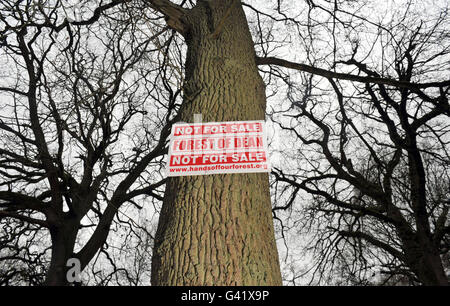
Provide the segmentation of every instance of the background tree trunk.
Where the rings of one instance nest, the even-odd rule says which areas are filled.
[[[265,173],[253,174],[233,174],[198,176],[174,177],[168,180],[156,235],[152,266],[152,285],[281,285],[281,276],[276,245],[274,235],[268,177]],[[188,13],[187,20],[190,29],[185,35],[188,48],[186,63],[185,96],[180,119],[185,122],[192,122],[193,114],[202,114],[204,122],[219,121],[264,120],[266,107],[265,86],[255,64],[255,51],[245,15],[239,2],[217,1],[198,1],[198,5]]]

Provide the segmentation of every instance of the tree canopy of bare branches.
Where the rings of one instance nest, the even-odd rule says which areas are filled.
[[[450,50],[448,3],[419,4],[409,0],[386,4],[367,0],[239,1],[98,0],[94,1],[38,0],[4,0],[0,7],[0,285],[30,284],[67,285],[67,260],[76,258],[88,275],[81,283],[137,285],[149,280],[151,255],[156,251],[159,269],[164,244],[170,240],[165,231],[176,214],[167,207],[181,200],[175,198],[188,182],[165,178],[163,171],[171,125],[204,108],[206,120],[249,120],[264,114],[273,131],[271,143],[273,167],[270,177],[272,212],[280,248],[302,247],[302,256],[313,258],[310,263],[301,263],[298,256],[281,259],[285,284],[296,284],[301,277],[314,284],[405,284],[448,285],[450,230],[449,218],[450,186],[449,128]],[[221,177],[192,179],[192,186],[225,186],[233,196],[227,197],[222,190],[209,202],[201,197],[190,202],[219,205],[247,193]],[[243,186],[266,186],[266,176],[232,176]],[[248,190],[254,202],[270,200],[268,190]],[[226,103],[244,95],[227,93],[240,90],[256,101],[239,101],[236,107]],[[217,77],[229,81],[233,90],[221,89]],[[164,217],[155,240],[156,222],[161,212]],[[289,237],[303,241],[301,246],[290,245]],[[254,45],[249,49],[247,35],[250,29]],[[266,88],[252,73],[257,68]],[[243,88],[248,80],[252,90]],[[239,112],[251,118],[239,118]]]

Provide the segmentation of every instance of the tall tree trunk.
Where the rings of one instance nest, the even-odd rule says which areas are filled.
[[[438,285],[443,286],[448,286],[449,284],[448,280],[445,273],[440,256],[437,250],[433,248],[433,249],[430,248],[425,250],[423,255],[419,260],[420,265],[418,270],[418,274],[420,279],[424,285],[430,286],[434,286]]]
[[[415,131],[408,130],[408,164],[411,195],[411,202],[415,220],[416,230],[417,231],[415,239],[407,245],[414,246],[405,251],[410,259],[412,269],[416,274],[420,281],[425,285],[449,285],[438,249],[433,242],[433,237],[430,228],[430,222],[427,210],[426,179],[426,174],[423,161],[417,143]],[[403,121],[407,122],[407,117],[405,114]]]
[[[152,285],[281,285],[281,277],[272,221],[268,177],[267,173],[253,174],[234,174],[176,177],[168,180],[156,235],[152,265]],[[181,113],[181,121],[192,122],[193,114],[202,114],[204,121],[264,120],[266,102],[265,87],[256,67],[254,47],[244,12],[239,1],[213,1],[198,1],[198,5],[189,12],[187,19],[190,31],[185,36],[188,49],[186,62],[185,97]]]
[[[411,201],[415,219],[417,232],[414,243],[417,247],[407,250],[412,263],[412,269],[416,274],[421,282],[425,285],[449,285],[438,249],[433,242],[433,238],[430,229],[430,223],[427,211],[426,182],[426,175],[422,158],[417,147],[415,138],[412,142],[412,147],[411,151],[408,155],[411,195]]]
[[[403,251],[405,255],[405,263],[415,275],[418,281],[424,285],[428,286],[433,285],[449,285],[449,284],[438,249],[433,244],[431,240],[424,239],[418,232],[411,236],[403,236],[402,243],[403,241]]]
[[[63,226],[50,229],[50,231],[52,242],[52,250],[50,266],[49,266],[44,283],[45,286],[64,286],[69,284],[66,273],[68,269],[67,264],[68,260],[72,257],[77,233],[78,225],[73,222],[67,221]]]

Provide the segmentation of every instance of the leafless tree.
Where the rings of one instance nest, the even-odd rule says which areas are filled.
[[[167,135],[178,105],[177,100],[180,90],[176,83],[178,72],[170,62],[178,55],[165,53],[174,39],[171,31],[157,20],[150,20],[141,13],[149,9],[134,2],[116,9],[121,0],[93,7],[86,1],[73,8],[62,1],[3,1],[0,10],[1,59],[2,63],[0,122],[0,202],[2,282],[9,283],[20,279],[30,284],[41,283],[45,276],[45,284],[66,284],[67,259],[79,258],[82,270],[98,252],[106,254],[108,233],[121,225],[128,227],[128,235],[141,236],[130,222],[138,215],[132,209],[141,209],[143,197],[149,205],[161,198],[161,187],[165,182],[160,173]]]
[[[311,276],[310,283],[357,284],[391,284],[399,282],[448,285],[449,196],[449,65],[448,4],[435,4],[425,17],[413,2],[405,0],[403,6],[380,11],[378,2],[329,0],[279,1],[201,0],[197,1],[141,0],[80,1],[74,6],[69,0],[3,1],[0,5],[0,242],[0,284],[67,284],[67,260],[77,258],[85,272],[81,284],[141,284],[151,278],[154,285],[219,284],[282,284],[271,216],[282,241],[294,233],[297,240],[310,239],[306,249],[313,251],[313,267],[304,267],[293,257],[283,274],[285,283],[296,284],[300,278]],[[236,174],[164,179],[163,169],[167,140],[173,121],[190,121],[195,113],[202,113],[204,121],[261,120],[266,116],[275,133],[272,142],[274,166],[270,181],[266,174]]]
[[[285,79],[291,80],[285,95],[290,104],[282,110],[272,112],[271,116],[292,140],[300,143],[294,150],[287,150],[285,158],[297,159],[298,165],[292,169],[273,169],[275,187],[290,195],[274,209],[274,213],[282,209],[287,210],[298,204],[297,197],[310,202],[303,206],[303,229],[311,235],[310,247],[316,258],[313,274],[319,282],[362,284],[392,284],[394,279],[412,284],[448,284],[448,278],[442,265],[449,248],[449,126],[449,61],[448,11],[444,8],[428,16],[429,20],[419,19],[411,3],[377,23],[370,23],[369,17],[352,13],[350,8],[336,2],[328,10],[325,2],[320,8],[311,2],[310,9],[325,11],[332,22],[323,25],[325,34],[317,31],[311,35],[328,35],[331,46],[325,58],[330,64],[333,71],[309,71],[300,65],[277,59],[264,58],[259,61],[313,73],[297,77],[286,75]],[[323,60],[311,51],[309,55],[311,62]],[[310,39],[309,49],[314,50],[314,41]],[[374,277],[382,272],[383,277]]]

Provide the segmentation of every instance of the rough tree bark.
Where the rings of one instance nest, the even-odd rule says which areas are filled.
[[[272,221],[268,174],[255,174],[234,174],[199,176],[177,177],[168,180],[155,241],[152,265],[152,285],[281,285],[281,277]],[[265,86],[257,70],[254,47],[244,12],[239,1],[198,1],[196,7],[186,12],[182,18],[183,32],[188,48],[186,63],[185,94],[180,120],[186,122],[192,122],[194,114],[202,114],[204,122],[219,121],[264,120],[266,107]]]

